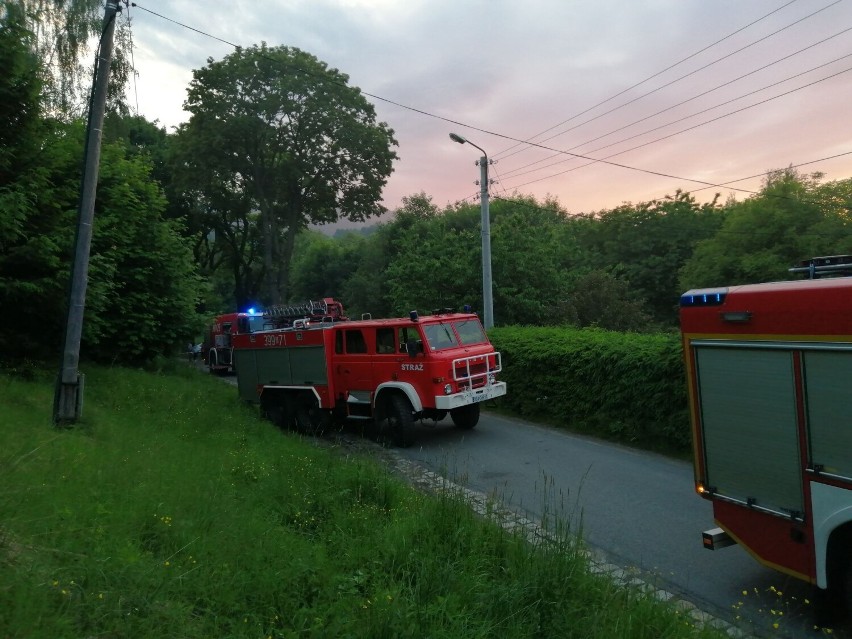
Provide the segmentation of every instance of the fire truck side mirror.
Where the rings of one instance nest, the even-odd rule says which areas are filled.
[[[422,341],[417,340],[413,339],[409,339],[406,343],[406,351],[411,358],[416,357],[418,353],[423,353],[423,346]]]

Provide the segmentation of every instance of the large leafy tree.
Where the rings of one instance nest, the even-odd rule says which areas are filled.
[[[564,211],[555,200],[546,200],[540,204],[529,197],[516,197],[510,200],[495,200],[491,206],[492,224],[492,268],[495,323],[521,325],[525,324],[546,325],[572,324],[575,314],[570,308],[569,281],[565,276],[568,271],[581,265],[579,248],[573,229]]]
[[[642,299],[657,322],[666,325],[675,324],[678,297],[681,292],[677,273],[690,257],[697,243],[715,235],[722,223],[723,215],[715,200],[701,205],[687,193],[677,191],[674,196],[655,201],[623,205],[588,217],[587,223],[578,224],[578,233],[591,271],[606,271],[628,285],[634,299]]]
[[[448,306],[457,308],[466,303],[480,310],[483,304],[482,285],[481,218],[480,206],[461,203],[439,212],[423,194],[404,200],[405,205],[384,233],[393,236],[393,250],[386,269],[381,272],[390,306],[398,312],[438,308]],[[577,246],[563,211],[553,201],[540,205],[531,198],[518,198],[511,200],[495,200],[490,208],[491,232],[492,289],[495,324],[551,324],[570,323],[574,314],[567,311],[569,292],[566,270],[577,263]]]
[[[146,157],[132,152],[123,140],[103,145],[98,195],[96,203],[81,353],[83,357],[127,363],[140,363],[162,354],[170,354],[197,331],[195,307],[203,286],[195,271],[191,251],[181,236],[176,222],[163,219],[165,200],[157,184],[150,179],[151,166]],[[0,333],[0,352],[5,357],[50,358],[59,352],[66,316],[67,289],[77,218],[80,161],[83,153],[84,128],[81,122],[64,124],[55,122],[44,128],[38,142],[39,151],[34,168],[21,178],[29,194],[20,213],[19,230],[3,238],[0,254],[0,307],[15,310],[16,330]]]
[[[723,225],[714,236],[699,243],[693,255],[680,272],[681,288],[707,287],[786,279],[792,277],[788,271],[791,265],[813,256],[849,253],[852,248],[852,228],[849,211],[852,204],[852,179],[820,185],[821,174],[801,175],[791,168],[769,172],[760,193],[741,202],[729,202]]]
[[[104,0],[0,0],[0,12],[16,10],[25,15],[29,28],[33,35],[32,50],[41,62],[38,77],[44,88],[42,99],[46,110],[51,116],[69,120],[85,115],[92,82],[92,71],[99,38],[103,32]],[[130,45],[129,22],[116,15],[115,40],[108,93],[108,111],[128,114],[124,91],[132,69],[127,55]]]
[[[206,310],[216,312],[238,309],[243,310],[259,302],[262,272],[260,218],[247,182],[240,173],[212,162],[199,167],[197,154],[202,152],[198,146],[204,142],[191,135],[179,134],[171,140],[169,159],[174,169],[164,185],[170,204],[170,215],[184,220],[186,230],[192,242],[195,259],[202,274],[214,283],[215,295],[204,303]]]
[[[255,228],[262,246],[263,302],[273,303],[288,299],[288,273],[297,235],[309,224],[331,223],[343,218],[359,222],[384,211],[379,203],[382,189],[392,170],[394,140],[392,131],[385,123],[377,122],[374,108],[355,87],[348,86],[348,77],[300,49],[262,45],[238,50],[220,61],[208,60],[208,66],[194,72],[185,105],[191,120],[178,130],[184,152],[181,169],[187,181],[212,190],[202,200],[209,209],[202,214],[209,228],[225,235],[228,227]],[[237,217],[231,217],[231,209],[239,203]],[[248,217],[247,212],[257,212],[256,218]]]
[[[23,222],[32,197],[32,192],[24,177],[38,165],[39,131],[41,127],[40,63],[32,48],[33,35],[27,28],[22,10],[15,5],[9,5],[0,17],[0,72],[0,253],[23,232]]]

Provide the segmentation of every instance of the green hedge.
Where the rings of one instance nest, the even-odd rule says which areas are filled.
[[[502,380],[508,383],[508,392],[499,405],[526,418],[543,420],[554,425],[651,448],[685,452],[689,450],[691,440],[681,340],[678,334],[641,334],[612,332],[594,329],[516,327],[494,328],[488,334],[496,349],[502,353],[503,367]]]

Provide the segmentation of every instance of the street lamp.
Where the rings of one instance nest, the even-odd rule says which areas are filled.
[[[478,163],[480,167],[481,205],[482,268],[483,279],[484,326],[486,330],[493,327],[493,310],[490,234],[488,162],[487,154],[482,148],[463,137],[453,133],[449,133],[450,139],[460,144],[468,143],[482,152],[482,156]]]

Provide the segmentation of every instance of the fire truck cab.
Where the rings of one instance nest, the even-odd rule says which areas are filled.
[[[695,485],[698,494],[712,502],[716,528],[703,532],[704,547],[714,549],[738,542],[763,564],[839,594],[844,600],[852,590],[852,277],[834,277],[852,274],[852,258],[840,256],[809,260],[790,270],[807,274],[810,279],[687,291],[680,299],[680,318],[693,434]]]
[[[502,368],[500,353],[494,351],[475,313],[455,313],[445,309],[421,318],[415,311],[408,318],[337,321],[333,318],[296,320],[287,328],[236,335],[234,339],[239,395],[246,401],[259,402],[263,412],[279,425],[313,433],[334,420],[371,420],[383,426],[398,445],[407,446],[414,442],[414,421],[423,418],[439,420],[449,414],[457,428],[473,428],[479,420],[481,402],[505,395],[507,384],[496,380]]]
[[[247,313],[230,313],[217,316],[208,327],[201,349],[202,358],[211,374],[226,374],[234,372],[233,349],[232,339],[238,333],[248,333],[261,330],[268,326],[263,315],[252,311]]]

